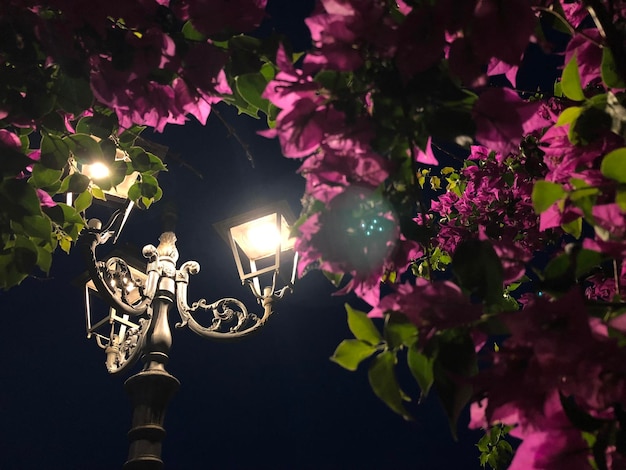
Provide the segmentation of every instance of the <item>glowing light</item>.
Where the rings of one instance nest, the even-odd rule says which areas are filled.
[[[97,162],[89,165],[84,165],[82,170],[83,174],[84,174],[92,179],[96,180],[105,178],[110,175],[110,170],[107,165],[101,162]]]
[[[231,228],[231,233],[234,239],[250,260],[255,260],[274,255],[279,244],[283,252],[294,247],[295,239],[289,239],[289,228],[285,220],[281,216],[281,230],[279,231],[276,224],[276,215],[272,214]]]

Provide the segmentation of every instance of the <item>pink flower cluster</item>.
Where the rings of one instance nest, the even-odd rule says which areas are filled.
[[[162,0],[73,2],[69,0],[52,0],[43,4],[22,0],[12,0],[0,10],[0,16],[11,16],[16,23],[16,16],[28,16],[27,23],[35,25],[34,34],[47,57],[46,64],[59,64],[69,76],[88,78],[94,95],[98,102],[114,110],[122,129],[130,128],[134,124],[150,126],[161,132],[167,123],[182,124],[191,114],[204,124],[210,112],[211,105],[220,100],[221,95],[231,93],[224,71],[227,55],[212,44],[210,40],[190,42],[182,40],[181,27],[188,19],[197,30],[206,35],[233,34],[253,30],[264,17],[266,0],[243,0],[224,3],[204,0],[189,0],[173,2]]]
[[[580,291],[575,289],[559,299],[552,301],[536,298],[523,311],[502,315],[502,320],[512,333],[493,355],[491,367],[481,372],[474,380],[475,388],[487,398],[472,405],[472,427],[486,427],[488,423],[498,422],[516,426],[513,435],[524,440],[517,452],[511,468],[518,469],[535,468],[540,469],[565,468],[568,461],[575,468],[591,468],[588,463],[589,451],[579,432],[566,418],[559,396],[566,397],[585,413],[598,419],[616,419],[616,409],[626,402],[626,351],[618,346],[617,340],[609,337],[606,326],[598,320],[589,317]]]
[[[552,237],[547,233],[539,231],[539,217],[535,214],[531,201],[533,182],[545,175],[545,170],[541,163],[540,151],[529,142],[527,153],[510,154],[506,157],[481,146],[472,146],[468,164],[461,170],[461,180],[458,184],[464,188],[460,194],[449,190],[431,203],[431,212],[439,225],[439,231],[434,241],[442,249],[449,253],[454,253],[458,244],[462,241],[475,236],[490,240],[501,259],[505,270],[505,282],[510,283],[522,277],[525,271],[525,265],[533,256],[536,251],[545,248],[546,244]]]
[[[574,142],[568,125],[556,125],[559,114],[572,103],[565,98],[525,100],[513,89],[487,86],[491,76],[504,74],[513,87],[529,42],[543,43],[544,38],[534,36],[539,12],[558,12],[576,30],[564,53],[566,62],[577,56],[581,84],[589,97],[600,82],[601,49],[595,44],[604,40],[596,27],[586,30],[588,10],[582,2],[473,0],[425,2],[398,2],[392,10],[383,0],[321,0],[307,21],[314,47],[297,68],[280,48],[277,58],[279,72],[263,94],[281,110],[268,136],[277,136],[286,157],[304,159],[300,171],[306,180],[306,196],[319,202],[301,227],[297,248],[306,264],[317,262],[327,272],[352,274],[352,281],[342,291],[352,290],[375,307],[370,314],[379,317],[390,311],[401,311],[420,328],[420,341],[425,342],[442,330],[468,326],[481,319],[481,306],[473,305],[459,287],[448,280],[397,284],[392,292],[379,300],[379,284],[392,271],[400,272],[423,251],[415,241],[405,240],[406,207],[413,204],[411,216],[421,225],[426,222],[416,208],[425,202],[414,194],[401,193],[409,180],[399,168],[403,155],[413,154],[420,163],[437,164],[431,145],[436,136],[429,126],[428,113],[443,103],[412,94],[412,88],[428,82],[442,67],[475,94],[471,110],[478,145],[472,146],[468,164],[460,171],[459,192],[448,191],[431,204],[430,215],[440,229],[431,243],[452,254],[461,241],[471,237],[489,240],[503,263],[505,283],[521,279],[529,260],[562,232],[560,226],[583,216],[593,219],[596,236],[582,245],[622,261],[625,251],[626,216],[615,200],[615,183],[602,176],[599,165],[605,153],[625,145],[619,132],[585,134],[586,141]],[[592,417],[620,426],[616,410],[626,402],[626,372],[623,349],[608,335],[606,326],[590,317],[578,287],[557,300],[532,299],[521,312],[500,315],[511,335],[490,358],[491,364],[474,380],[482,401],[473,405],[473,425],[485,427],[498,422],[517,426],[512,433],[523,440],[511,469],[589,468],[590,450],[560,402],[561,396]],[[562,185],[567,193],[581,183],[601,189],[586,211],[564,199],[538,217],[532,203],[534,183],[542,179]],[[603,281],[589,283],[589,296],[606,298],[613,294]],[[622,455],[608,445],[605,459],[617,469]],[[622,331],[625,321],[611,321],[611,327]],[[610,11],[619,20],[620,5]]]

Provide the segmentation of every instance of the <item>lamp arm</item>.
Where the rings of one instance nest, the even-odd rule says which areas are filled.
[[[146,334],[149,328],[152,317],[152,309],[148,307],[148,318],[140,318],[137,326],[128,330],[122,339],[116,335],[111,338],[111,342],[105,347],[107,371],[111,374],[118,374],[128,369],[137,362],[143,352]]]
[[[249,312],[242,302],[234,298],[223,298],[210,304],[204,299],[193,302],[190,307],[187,301],[187,289],[190,274],[198,274],[200,267],[196,261],[188,261],[182,265],[176,274],[176,294],[178,311],[182,321],[176,324],[177,329],[187,326],[195,333],[203,337],[218,339],[230,339],[245,336],[262,327],[273,312],[273,303],[274,297],[271,292],[271,288],[265,288],[265,295],[259,299],[264,311],[262,317]],[[210,312],[210,326],[203,326],[194,318],[193,313],[200,309]]]
[[[103,297],[108,304],[113,308],[133,316],[141,315],[145,312],[155,294],[158,282],[159,275],[153,266],[151,270],[150,265],[155,263],[149,263],[148,271],[148,275],[140,301],[132,305],[125,301],[125,294],[124,290],[117,287],[113,287],[106,281],[104,276],[105,272],[110,271],[112,260],[119,263],[122,267],[127,265],[121,258],[112,258],[105,262],[99,262],[96,257],[96,246],[106,243],[112,234],[109,230],[88,229],[80,236],[80,241],[81,251],[86,263],[89,274],[97,290]]]

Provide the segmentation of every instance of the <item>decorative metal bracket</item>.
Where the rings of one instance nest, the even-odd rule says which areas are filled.
[[[189,304],[187,298],[190,275],[199,273],[200,265],[195,261],[187,261],[177,270],[178,251],[176,247],[176,235],[172,232],[162,233],[158,247],[147,245],[141,250],[147,261],[145,282],[133,275],[131,268],[125,260],[117,256],[111,257],[104,261],[97,261],[96,248],[106,243],[113,234],[108,228],[102,229],[98,223],[90,223],[90,227],[81,238],[83,249],[91,278],[97,290],[113,310],[121,312],[123,316],[108,317],[110,322],[120,324],[117,331],[113,324],[109,338],[97,334],[98,344],[105,350],[107,357],[106,365],[109,373],[117,373],[125,370],[143,356],[147,369],[164,369],[171,343],[168,315],[170,306],[175,302],[181,321],[175,324],[177,328],[188,327],[198,335],[209,338],[224,339],[236,338],[252,333],[264,325],[272,313],[273,302],[291,289],[291,285],[276,291],[276,274],[270,287],[266,287],[260,292],[250,281],[249,285],[263,309],[262,315],[252,314],[240,300],[233,298],[223,298],[211,303],[201,299]],[[200,312],[204,312],[206,318],[201,324],[196,317]]]

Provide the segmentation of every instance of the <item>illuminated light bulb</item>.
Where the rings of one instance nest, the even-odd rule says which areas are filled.
[[[279,230],[276,224],[276,214],[271,214],[239,225],[230,229],[233,238],[250,260],[255,260],[274,255],[278,247],[281,246],[281,251],[285,251],[294,247],[295,239],[289,237],[290,231],[284,217],[281,217],[281,228]]]
[[[247,234],[247,237],[258,252],[271,254],[276,251],[276,249],[280,242],[280,235],[275,224],[270,222],[262,225],[251,227]]]
[[[96,180],[105,178],[110,175],[110,170],[108,166],[101,162],[97,162],[92,164],[83,166],[83,174],[84,174],[92,179]]]

